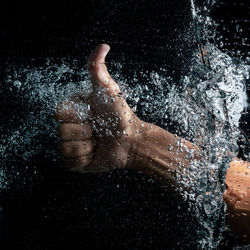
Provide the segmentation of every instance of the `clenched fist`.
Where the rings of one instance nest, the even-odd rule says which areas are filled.
[[[103,172],[115,168],[122,168],[129,167],[130,149],[133,143],[135,143],[139,132],[143,125],[139,118],[132,111],[122,96],[118,84],[112,79],[107,70],[105,63],[105,58],[110,49],[109,45],[103,44],[96,48],[89,58],[88,63],[88,68],[93,86],[93,92],[89,97],[85,98],[82,92],[78,95],[72,96],[71,101],[67,103],[62,103],[57,109],[56,118],[60,123],[59,130],[61,141],[61,152],[64,166],[68,169],[80,172]],[[89,110],[89,114],[88,118],[84,119],[79,115],[74,105],[76,102],[78,106],[88,104]]]

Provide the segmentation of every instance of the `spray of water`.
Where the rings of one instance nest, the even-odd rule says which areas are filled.
[[[171,122],[179,125],[179,133],[202,148],[204,153],[201,161],[192,163],[185,173],[176,176],[177,180],[187,187],[189,192],[179,190],[196,216],[200,226],[197,230],[197,241],[198,247],[207,249],[217,247],[221,239],[221,234],[224,228],[224,222],[225,206],[222,200],[224,185],[225,174],[229,166],[229,162],[238,154],[237,140],[240,133],[239,128],[239,120],[247,102],[245,82],[249,79],[249,66],[242,63],[235,63],[231,57],[223,53],[213,45],[212,21],[207,12],[211,2],[201,8],[191,0],[192,13],[197,26],[197,35],[200,46],[194,53],[190,74],[182,77],[179,84],[182,88],[176,87],[171,78],[162,73],[164,69],[151,73],[147,85],[140,84],[136,76],[130,79],[134,84],[128,84],[128,80],[122,78],[121,73],[122,64],[114,63],[112,73],[135,112],[140,104],[141,113],[147,115],[147,119],[154,120],[167,129]],[[1,134],[0,143],[0,156],[1,160],[0,183],[0,188],[10,188],[14,185],[25,186],[28,181],[34,181],[37,174],[36,166],[31,164],[39,154],[57,163],[58,159],[56,146],[57,138],[57,125],[53,118],[55,107],[62,101],[79,92],[91,93],[91,83],[86,69],[79,66],[77,62],[65,59],[58,62],[50,59],[41,67],[29,66],[9,67],[5,84],[5,89],[19,98],[18,103],[24,105],[21,112],[10,114],[9,122],[14,126],[5,127],[5,133]],[[84,114],[86,110],[85,106],[79,108],[79,114]],[[44,148],[45,142],[48,147]],[[144,71],[139,74],[144,75]]]

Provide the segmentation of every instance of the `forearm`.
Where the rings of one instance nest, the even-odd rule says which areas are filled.
[[[91,95],[86,98],[81,94],[72,96],[71,101],[63,104],[57,110],[56,119],[61,123],[60,130],[62,140],[61,151],[65,161],[65,167],[72,171],[77,171],[81,173],[94,172],[106,172],[114,168],[131,168],[139,170],[153,178],[158,180],[172,187],[176,190],[180,187],[188,191],[192,186],[192,182],[195,182],[195,173],[192,173],[192,166],[195,161],[202,161],[202,154],[197,146],[179,137],[174,135],[163,129],[152,124],[142,122],[134,113],[124,99],[120,94],[118,84],[112,79],[107,70],[105,62],[105,58],[110,48],[104,44],[97,47],[90,56],[88,62],[88,66],[93,86],[93,91]],[[224,197],[228,205],[232,217],[237,213],[245,210],[244,215],[249,220],[250,203],[248,186],[250,182],[249,179],[242,186],[247,190],[246,195],[239,198],[236,194],[236,198],[241,200],[245,207],[240,206],[231,199],[230,193],[225,193]],[[79,116],[79,110],[71,102],[79,104],[82,102],[87,103],[90,110],[88,119]],[[229,192],[236,192],[238,188],[235,191],[230,181],[226,181]],[[241,181],[242,177],[236,173],[235,178],[236,184]],[[94,126],[96,133],[91,133]],[[248,172],[250,177],[249,169],[245,172]]]
[[[132,156],[130,160],[130,166],[140,171],[158,181],[174,188],[180,187],[187,188],[177,181],[176,175],[185,176],[187,173],[188,166],[194,161],[199,159],[201,155],[199,148],[190,142],[172,134],[161,128],[152,124],[144,123],[144,125],[136,139],[132,145],[130,152]],[[250,240],[250,174],[249,163],[242,161],[234,160],[230,165],[226,178],[226,184],[227,188],[223,197],[228,206],[227,215],[227,219],[232,228],[236,233],[240,234]]]
[[[190,142],[167,131],[157,126],[148,123],[144,123],[144,125],[139,134],[136,141],[132,144],[131,153],[134,156],[130,160],[130,165],[131,165],[138,170],[151,177],[160,181],[165,184],[170,185],[175,188],[175,187],[180,186],[176,179],[176,175],[179,174],[181,175],[186,173],[185,171],[192,161],[199,159],[199,151],[198,147]]]

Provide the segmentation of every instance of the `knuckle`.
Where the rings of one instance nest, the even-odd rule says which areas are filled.
[[[69,142],[62,142],[62,147],[61,147],[62,152],[65,157],[72,157],[79,156],[81,154],[81,150],[80,145],[75,143]]]
[[[59,126],[59,135],[61,139],[66,140],[79,140],[83,138],[84,138],[84,134],[82,132],[81,125],[76,123],[64,123]]]
[[[90,141],[85,142],[83,144],[83,148],[86,153],[88,153],[92,151],[92,146]]]
[[[91,72],[99,71],[100,69],[100,64],[94,62],[90,62],[88,66],[88,70]]]
[[[88,156],[82,156],[82,158],[81,156],[79,160],[80,162],[81,167],[82,166],[87,166],[90,162],[90,158],[89,160]]]
[[[68,153],[70,150],[70,144],[67,142],[62,142],[61,145],[61,151],[64,155]]]
[[[58,122],[66,122],[70,121],[73,122],[77,122],[79,119],[78,115],[76,111],[72,102],[65,102],[62,104],[60,104],[56,110],[56,112],[55,117]]]
[[[68,134],[68,126],[64,123],[62,124],[60,124],[59,129],[59,136],[62,138],[66,137]]]
[[[92,154],[87,155],[78,157],[77,157],[73,159],[64,159],[63,164],[64,162],[64,166],[68,168],[68,170],[80,172],[82,172],[84,171],[84,167],[88,166],[92,161],[93,157]]]
[[[89,124],[84,124],[86,125],[82,125],[80,129],[80,133],[82,138],[90,138],[92,136],[92,132],[91,125]]]

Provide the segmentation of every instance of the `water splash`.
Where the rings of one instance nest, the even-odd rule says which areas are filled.
[[[212,42],[214,34],[213,23],[207,12],[208,6],[204,5],[202,9],[197,6],[195,2],[191,0],[193,16],[197,24],[197,35],[200,46],[194,53],[192,65],[190,74],[182,77],[179,84],[174,84],[173,80],[164,73],[166,69],[159,69],[159,72],[151,72],[150,77],[145,76],[145,72],[139,72],[142,76],[148,79],[148,84],[141,84],[138,80],[138,74],[131,78],[128,85],[128,79],[123,79],[121,75],[122,64],[114,63],[112,73],[117,80],[127,100],[135,112],[139,111],[145,119],[156,122],[166,129],[172,124],[178,124],[178,133],[204,149],[202,161],[191,164],[187,171],[187,177],[177,176],[178,180],[188,187],[191,192],[182,192],[199,223],[197,244],[202,248],[208,249],[217,247],[221,239],[224,226],[224,216],[225,208],[222,199],[225,175],[230,162],[236,155],[238,150],[237,139],[240,133],[239,124],[241,113],[247,105],[246,89],[245,84],[249,77],[249,65],[238,63],[215,47]],[[9,67],[4,89],[18,97],[17,105],[24,105],[19,113],[10,114],[9,121],[12,125],[6,128],[0,139],[0,156],[1,160],[0,181],[1,188],[9,188],[17,185],[24,186],[30,181],[34,181],[38,174],[38,170],[33,162],[37,156],[42,155],[58,164],[58,156],[56,147],[57,139],[57,125],[53,119],[55,108],[60,102],[79,92],[90,93],[91,89],[90,81],[86,68],[80,67],[78,62],[65,59],[57,63],[51,58],[42,67],[28,66]],[[84,109],[79,111],[84,115]]]
[[[149,117],[153,115],[159,124],[164,118],[168,117],[168,122],[161,125],[167,129],[172,122],[179,125],[179,129],[178,134],[183,136],[193,142],[200,147],[204,149],[204,154],[201,161],[195,162],[189,166],[187,177],[179,176],[179,180],[190,192],[184,192],[183,196],[190,203],[190,208],[195,210],[195,214],[200,224],[200,238],[199,242],[201,247],[206,249],[216,247],[222,238],[221,234],[224,228],[224,219],[225,209],[222,197],[225,188],[224,184],[225,174],[232,159],[236,156],[238,151],[237,140],[240,133],[239,126],[239,121],[241,114],[247,104],[246,88],[245,83],[249,76],[249,66],[242,64],[234,64],[232,58],[222,52],[210,44],[207,44],[206,49],[210,62],[209,70],[204,64],[198,53],[194,54],[193,64],[191,74],[182,78],[182,89],[171,83],[171,79],[167,79],[156,72],[151,73],[151,86],[143,86],[137,85],[136,89],[129,91],[128,99],[136,100],[137,103],[143,103],[143,113]],[[153,92],[157,88],[157,96]],[[218,232],[218,222],[220,226],[219,232]],[[129,89],[128,85],[125,89]]]

